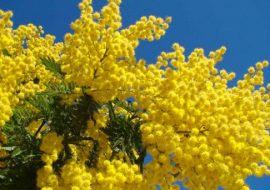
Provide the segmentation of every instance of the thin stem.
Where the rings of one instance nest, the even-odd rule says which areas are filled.
[[[44,121],[43,119],[42,123],[34,135],[34,137],[37,137],[38,133],[40,132],[42,128],[46,123],[45,119]]]

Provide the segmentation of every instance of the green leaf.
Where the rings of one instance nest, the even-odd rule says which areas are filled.
[[[6,147],[0,147],[0,149],[8,151],[11,151],[15,149],[17,147],[15,146],[10,146]]]
[[[45,68],[53,73],[59,78],[64,78],[64,73],[61,72],[61,68],[59,64],[57,64],[53,58],[46,57],[48,58],[41,58],[41,62],[45,67]]]
[[[24,152],[24,151],[18,148],[17,148],[12,152],[11,157],[14,158],[18,156]]]
[[[42,118],[42,116],[47,120],[52,117],[53,113],[54,110],[52,106],[53,106],[54,99],[51,97],[47,95],[37,95],[33,97],[28,99],[27,101],[41,112],[39,117]]]
[[[0,175],[0,179],[3,179],[1,180],[6,179],[6,176],[2,175]]]
[[[72,94],[75,87],[75,85],[71,83],[68,84],[62,83],[58,84],[46,84],[46,88],[47,87],[45,91],[36,93],[36,95],[44,95],[53,96],[57,96],[65,94]]]

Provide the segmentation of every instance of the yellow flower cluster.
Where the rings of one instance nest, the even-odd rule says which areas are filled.
[[[82,12],[81,17],[71,24],[74,34],[66,34],[64,44],[64,50],[60,61],[62,70],[66,73],[66,82],[74,82],[79,85],[89,87],[89,92],[97,101],[106,102],[117,96],[124,99],[127,95],[131,95],[130,92],[131,83],[137,81],[134,71],[137,67],[134,49],[138,44],[138,40],[141,39],[155,38],[156,35],[159,36],[163,35],[168,27],[169,19],[165,21],[160,18],[157,19],[152,16],[148,19],[144,17],[137,23],[126,29],[120,30],[121,24],[121,17],[119,11],[119,7],[120,1],[109,1],[107,5],[103,7],[100,13],[96,12],[93,12],[93,8],[88,6],[92,2],[88,0],[84,0],[79,6]]]
[[[92,178],[91,173],[87,172],[85,166],[77,164],[77,163],[73,161],[70,161],[64,165],[61,170],[61,176],[58,176],[55,174],[51,165],[46,165],[37,172],[38,176],[38,180],[37,185],[43,190],[68,190],[66,189],[75,190],[91,190],[91,182]]]
[[[90,136],[99,142],[100,150],[100,160],[105,160],[112,155],[112,151],[108,142],[107,136],[102,132],[99,130],[106,127],[106,124],[108,120],[108,110],[105,106],[98,111],[98,112],[94,114],[94,118],[96,122],[95,124],[93,121],[94,120],[89,120],[86,132],[84,133],[88,136]],[[83,151],[82,151],[82,152],[86,153]]]
[[[147,182],[144,179],[142,173],[141,175],[137,165],[132,165],[127,163],[123,163],[123,161],[121,160],[113,160],[111,163],[109,160],[105,160],[99,164],[99,168],[98,169],[95,173],[95,177],[92,185],[92,189],[99,190],[107,189],[112,190],[119,190],[124,189],[128,190],[143,189],[143,188],[148,189],[155,189],[155,188],[148,186]]]
[[[227,189],[249,189],[244,182],[245,177],[252,175],[261,176],[270,174],[269,166],[269,151],[270,141],[268,129],[269,123],[269,91],[263,86],[256,90],[256,85],[263,85],[263,74],[262,69],[268,65],[267,60],[256,64],[256,68],[249,68],[249,74],[245,75],[243,80],[239,80],[237,87],[229,88],[226,83],[234,78],[235,73],[228,73],[224,70],[219,71],[215,68],[215,64],[222,59],[226,49],[223,47],[215,52],[210,52],[210,59],[204,55],[202,49],[195,49],[185,62],[182,48],[177,44],[173,44],[174,52],[162,53],[155,67],[167,67],[163,71],[159,81],[155,83],[154,98],[144,99],[139,103],[148,111],[147,122],[142,125],[143,136],[149,151],[155,161],[151,164],[157,164],[161,165],[148,167],[152,170],[158,166],[159,180],[168,176],[170,184],[176,180],[169,171],[173,171],[184,181],[184,185],[190,189],[216,189],[220,184]],[[174,163],[173,168],[170,163]]]
[[[51,132],[47,134],[45,135],[47,136],[43,137],[41,147],[40,145],[40,150],[44,153],[41,158],[44,163],[46,163],[47,166],[51,167],[52,163],[57,160],[58,156],[58,155],[63,148],[62,142],[63,138],[64,137],[58,136],[55,132]]]
[[[110,160],[112,152],[108,138],[99,130],[105,127],[108,119],[108,111],[106,107],[102,108],[94,115],[95,121],[89,120],[86,132],[82,136],[90,136],[99,143],[100,147],[97,167],[87,168],[84,164],[88,153],[94,147],[93,142],[88,141],[83,143],[85,150],[74,146],[70,146],[73,156],[60,170],[60,176],[53,169],[53,164],[63,148],[62,142],[63,138],[52,131],[43,137],[40,149],[44,153],[41,160],[46,164],[37,171],[37,186],[43,190],[69,189],[74,190],[85,189],[109,189],[114,190],[155,189],[156,185],[160,185],[161,189],[178,189],[174,184],[178,180],[183,181],[185,186],[192,190],[204,190],[215,189],[219,186],[233,190],[249,190],[245,180],[248,176],[254,175],[260,177],[264,175],[270,175],[270,139],[269,135],[270,101],[270,85],[264,85],[263,69],[269,65],[267,61],[258,62],[255,67],[250,67],[242,80],[238,81],[236,86],[228,87],[227,83],[235,77],[235,73],[230,73],[225,70],[218,70],[215,65],[221,61],[226,48],[222,47],[206,56],[203,49],[196,49],[186,58],[184,54],[184,48],[176,43],[172,45],[173,52],[163,52],[158,56],[156,64],[148,64],[143,60],[137,60],[135,56],[135,49],[139,44],[139,40],[157,40],[164,35],[172,18],[142,17],[139,21],[127,28],[122,29],[121,18],[119,7],[122,0],[108,0],[108,4],[103,7],[100,12],[94,12],[91,0],[84,0],[80,3],[81,17],[70,25],[74,32],[66,34],[63,43],[54,43],[54,37],[50,35],[42,36],[42,28],[33,25],[21,26],[13,31],[11,19],[12,13],[0,11],[0,137],[2,128],[12,115],[12,109],[25,98],[45,89],[45,84],[58,82],[57,78],[40,63],[40,57],[51,57],[61,66],[61,70],[65,75],[65,82],[71,82],[77,85],[75,93],[81,94],[81,88],[99,102],[106,103],[116,97],[122,100],[130,97],[134,98],[133,106],[137,109],[146,111],[139,116],[143,121],[141,128],[143,142],[148,152],[153,159],[150,163],[144,166],[141,174],[138,166],[120,158]],[[126,114],[120,107],[116,112]],[[71,98],[69,104],[75,99]],[[39,79],[38,84],[35,79]]]
[[[43,137],[42,142],[40,148],[40,150],[44,153],[41,158],[42,160],[45,164],[42,168],[37,171],[37,186],[42,189],[47,189],[47,190],[51,189],[55,189],[58,185],[59,184],[58,180],[58,176],[54,173],[52,164],[57,160],[59,154],[63,148],[62,142],[63,138],[64,137],[59,136],[54,132],[50,132]]]
[[[44,90],[44,84],[50,81],[56,81],[55,77],[45,69],[44,65],[40,64],[40,57],[51,57],[57,60],[59,59],[59,53],[62,48],[62,43],[54,44],[54,37],[50,35],[43,37],[41,36],[42,32],[42,28],[38,28],[30,23],[28,26],[23,25],[14,30],[12,28],[12,22],[10,19],[12,15],[12,11],[4,12],[1,9],[0,14],[0,70],[0,92],[1,96],[0,103],[0,129],[8,121],[12,114],[12,108],[19,103],[19,101],[29,96],[33,95],[38,91]],[[36,78],[40,82],[34,82]]]
[[[61,174],[61,178],[59,186],[59,190],[64,190],[68,189],[75,190],[88,190],[92,189],[91,186],[91,184],[92,176],[90,172],[87,172],[86,168],[84,165],[80,165],[73,161],[69,162],[71,163],[64,164],[66,165],[62,168]]]

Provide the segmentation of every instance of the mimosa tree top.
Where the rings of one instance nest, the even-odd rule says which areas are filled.
[[[254,67],[250,67],[242,79],[238,81],[236,86],[228,87],[227,82],[235,77],[235,73],[230,73],[225,70],[218,70],[216,66],[226,51],[224,47],[205,55],[203,49],[196,49],[186,57],[182,46],[177,43],[173,44],[171,52],[161,52],[155,64],[148,64],[144,59],[136,60],[135,50],[142,40],[159,40],[168,28],[172,18],[163,18],[152,16],[147,17],[143,16],[140,20],[126,28],[122,28],[120,9],[121,0],[111,0],[98,12],[94,12],[91,0],[83,0],[79,5],[81,16],[70,25],[74,32],[65,34],[63,42],[55,43],[55,37],[44,33],[42,27],[29,24],[13,29],[11,20],[12,12],[0,11],[0,189],[84,190],[126,190],[139,189],[154,190],[158,184],[162,190],[179,188],[174,182],[181,181],[190,190],[213,190],[219,186],[232,190],[249,190],[245,180],[251,174],[259,177],[270,174],[270,142],[269,131],[270,105],[270,85],[264,84],[263,68],[269,66],[267,61],[258,62]],[[151,163],[143,164],[147,154],[152,157]]]

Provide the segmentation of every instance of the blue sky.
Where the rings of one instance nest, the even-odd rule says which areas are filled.
[[[146,42],[142,42],[140,47],[136,51],[138,58],[143,58],[153,63],[158,54],[162,51],[170,51],[172,43],[178,42],[185,47],[187,55],[195,48],[200,47],[204,48],[206,53],[216,49],[223,45],[227,47],[228,50],[224,58],[223,62],[219,63],[218,68],[224,68],[230,71],[236,72],[237,79],[241,78],[249,66],[254,65],[257,61],[266,60],[270,60],[270,10],[270,0],[265,0],[183,0],[123,0],[121,10],[125,27],[137,20],[144,15],[169,16],[173,16],[173,21],[165,37],[158,41],[150,43]],[[32,23],[36,25],[42,25],[46,33],[55,34],[59,42],[62,40],[65,33],[70,32],[69,23],[74,20],[80,15],[77,6],[80,0],[0,0],[0,9],[11,10],[14,12],[13,22],[15,27],[21,24]],[[252,190],[266,190],[270,184],[270,177],[265,177],[260,179],[250,178],[248,180]],[[95,9],[98,10],[107,1],[103,0],[93,0]],[[270,69],[265,70],[265,80],[270,83]]]

